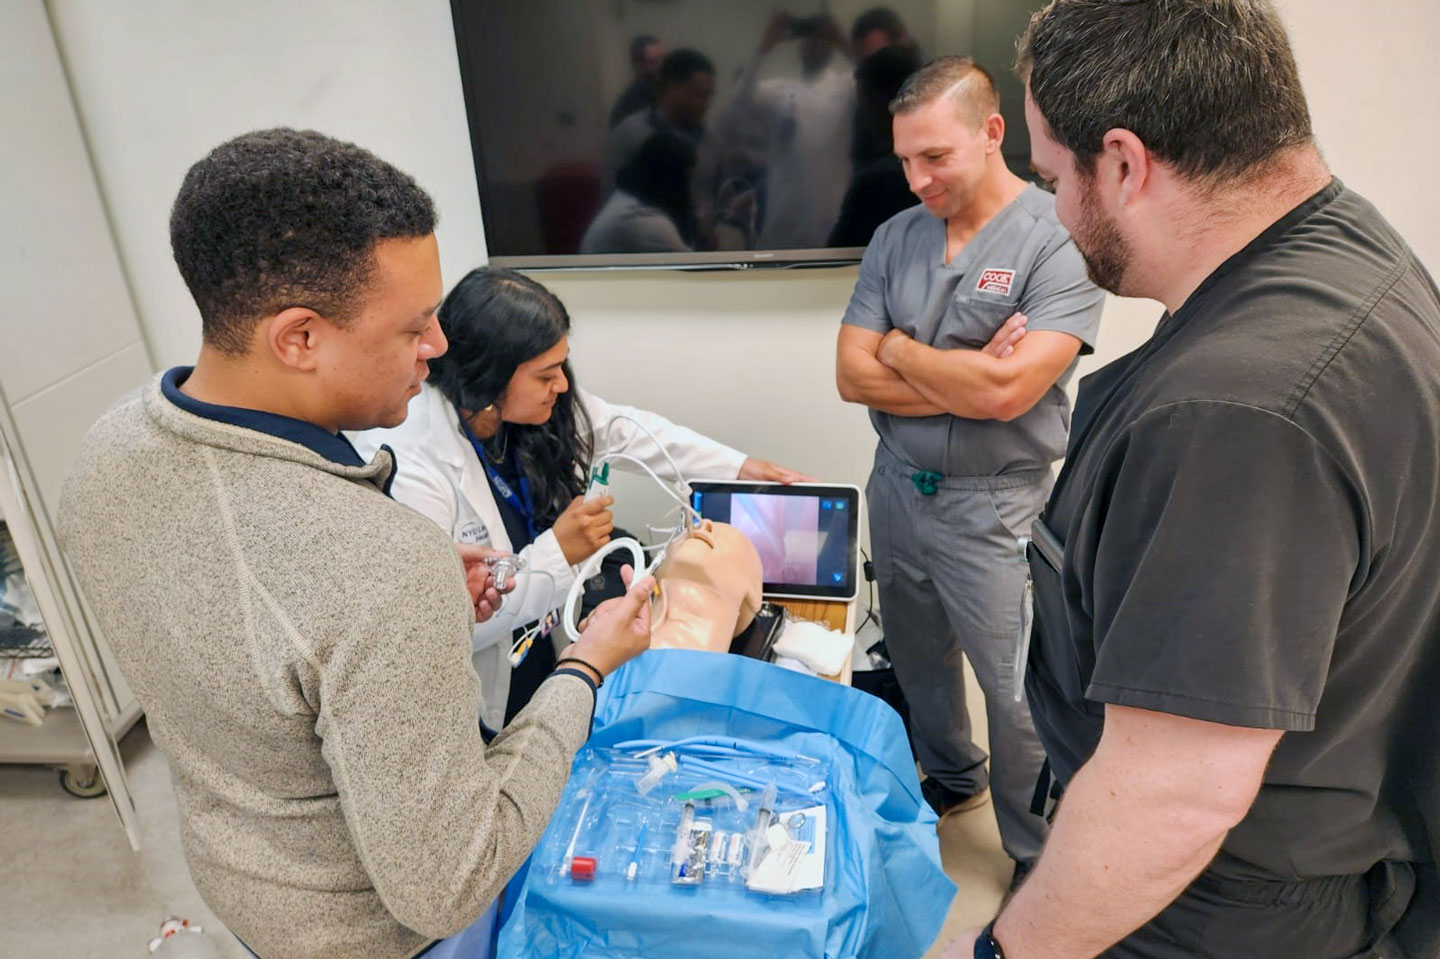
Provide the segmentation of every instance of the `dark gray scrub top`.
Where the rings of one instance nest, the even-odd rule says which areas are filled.
[[[1068,457],[1042,520],[1064,544],[1059,573],[1031,548],[1037,610],[1026,689],[1038,732],[1062,784],[1091,756],[1102,732],[1104,704],[1118,704],[1235,726],[1285,730],[1250,814],[1229,834],[1206,875],[1229,879],[1291,880],[1364,873],[1382,859],[1434,862],[1440,840],[1440,293],[1411,249],[1370,204],[1335,180],[1220,266],[1140,349],[1081,381]]]
[[[1032,185],[991,219],[948,265],[945,261],[945,223],[920,205],[903,211],[881,225],[870,240],[843,323],[883,333],[897,327],[918,342],[940,349],[980,349],[1014,312],[1025,313],[1028,331],[1062,331],[1080,339],[1082,355],[1093,351],[1105,294],[1087,279],[1083,260],[1054,213],[1054,196]],[[1070,421],[1070,404],[1064,388],[1074,370],[1073,364],[1031,410],[1011,422],[967,419],[945,414],[926,417],[903,417],[873,410],[870,417],[883,443],[900,459],[918,468],[954,477],[988,476],[1045,468],[1063,455]]]

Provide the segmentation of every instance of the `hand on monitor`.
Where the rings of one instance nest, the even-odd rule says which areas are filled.
[[[816,478],[768,461],[747,457],[740,469],[737,478],[745,481],[775,482],[786,484],[806,482],[817,482]]]

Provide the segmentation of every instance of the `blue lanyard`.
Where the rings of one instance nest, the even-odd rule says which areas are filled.
[[[534,518],[535,510],[528,480],[523,474],[520,476],[518,496],[515,490],[498,472],[484,448],[483,442],[475,435],[461,414],[460,423],[466,436],[476,453],[494,490],[524,521],[529,538],[533,542],[539,535]]]

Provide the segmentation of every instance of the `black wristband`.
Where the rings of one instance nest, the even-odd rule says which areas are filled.
[[[993,935],[995,922],[993,919],[981,932],[977,938],[974,947],[974,959],[1005,959],[1004,951]]]
[[[603,685],[604,675],[600,670],[584,660],[577,657],[569,656],[558,658],[555,664],[558,667],[566,663],[574,663],[584,667],[593,672],[596,678],[596,689]]]

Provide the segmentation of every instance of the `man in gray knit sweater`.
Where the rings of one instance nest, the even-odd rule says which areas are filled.
[[[434,318],[441,292],[432,201],[409,177],[358,147],[306,132],[272,129],[222,144],[189,171],[171,214],[174,256],[203,317],[203,345],[196,367],[172,369],[112,409],[90,431],[64,491],[60,519],[63,544],[98,621],[149,716],[150,732],[170,760],[188,865],[207,904],[262,959],[389,959],[456,952],[462,936],[483,956],[492,902],[533,848],[556,805],[574,753],[588,734],[596,687],[606,673],[648,646],[648,580],[595,612],[583,638],[519,716],[487,745],[478,726],[479,685],[469,661],[471,624],[491,607],[445,532],[384,494],[396,464],[385,447],[367,464],[339,431],[397,425],[446,341]]]

